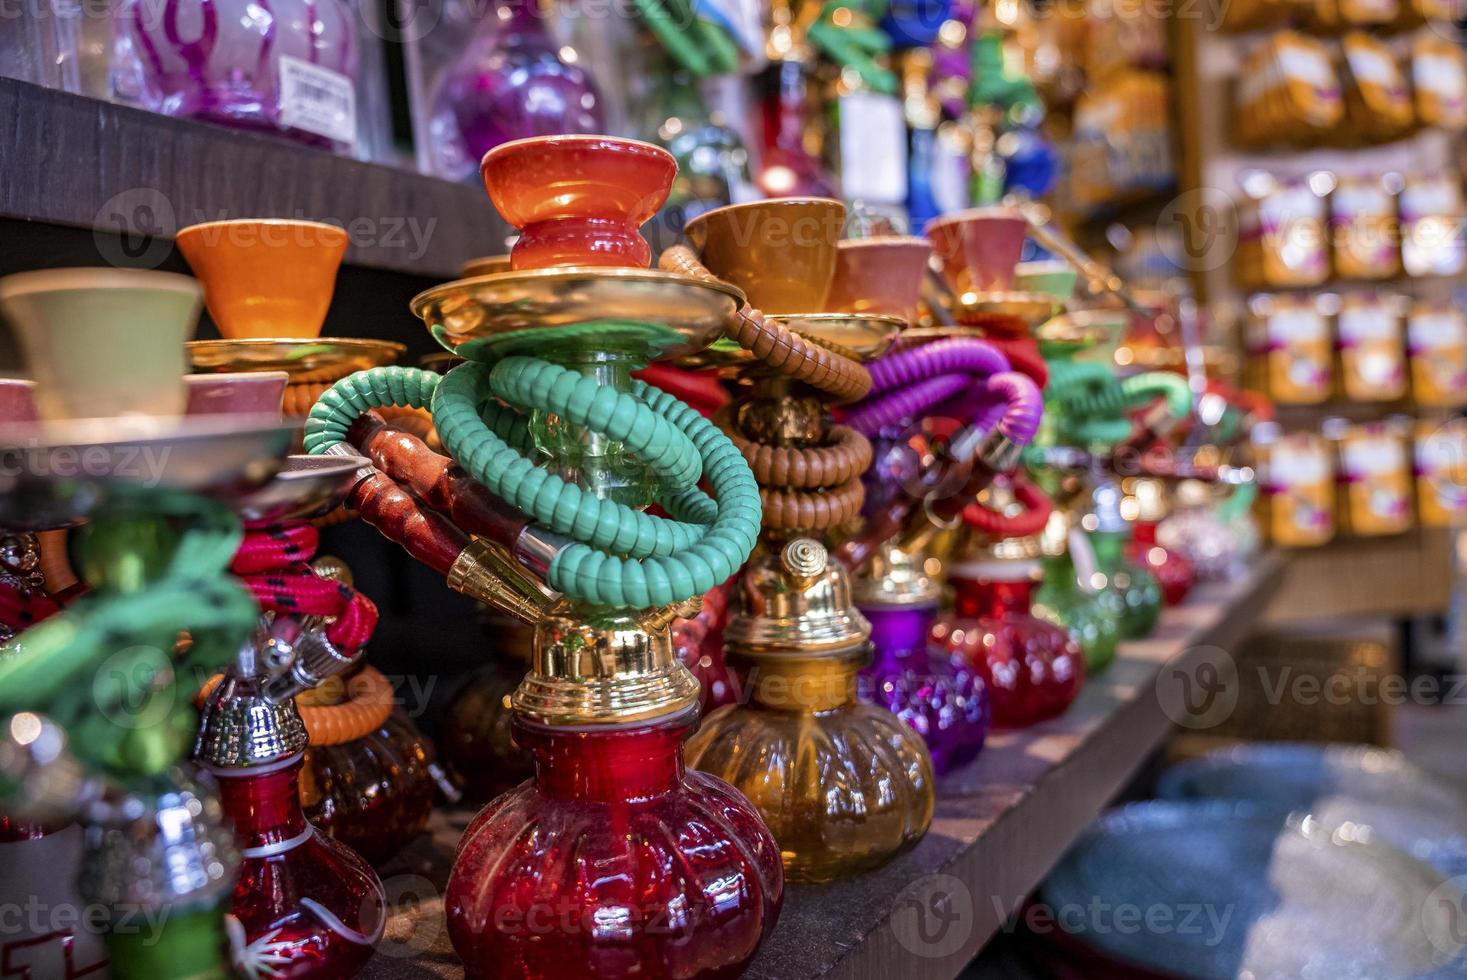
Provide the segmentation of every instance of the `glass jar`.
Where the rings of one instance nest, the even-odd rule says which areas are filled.
[[[1100,595],[1081,587],[1073,560],[1067,550],[1055,555],[1047,555],[1040,561],[1044,579],[1034,594],[1032,611],[1035,616],[1065,628],[1081,647],[1087,676],[1092,676],[1108,667],[1115,657],[1120,637],[1120,628],[1115,604],[1104,600]]]
[[[359,47],[354,13],[346,0],[277,0],[265,5],[246,0],[167,0],[161,3],[136,0],[120,12],[142,70],[141,102],[153,111],[245,129],[278,133],[305,144],[339,152],[352,152],[356,142],[356,112]]]
[[[543,979],[624,976],[707,978],[740,974],[775,921],[784,896],[779,850],[748,801],[719,779],[684,769],[681,748],[696,718],[694,711],[621,729],[556,728],[515,717],[515,739],[534,756],[535,778],[491,802],[466,828],[446,891],[445,908],[450,936],[469,977]]]

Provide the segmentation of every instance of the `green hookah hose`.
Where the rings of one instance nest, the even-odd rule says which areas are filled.
[[[1176,419],[1185,418],[1191,408],[1191,392],[1185,378],[1168,372],[1146,372],[1118,380],[1108,365],[1095,362],[1059,360],[1050,362],[1050,373],[1045,392],[1046,400],[1060,407],[1059,429],[1066,441],[1077,443],[1087,448],[1097,445],[1111,446],[1125,439],[1132,429],[1126,412],[1160,395],[1166,398],[1170,412]]]
[[[641,0],[635,0],[635,5],[648,27],[674,60],[686,70],[699,77],[734,72],[738,66],[738,48],[719,25],[697,15],[687,0],[664,0]]]
[[[119,522],[187,522],[161,571],[133,588],[117,589],[104,582],[61,614],[34,626],[0,648],[0,716],[22,711],[41,711],[68,731],[71,750],[88,766],[122,776],[149,776],[165,771],[190,749],[198,725],[187,682],[207,676],[233,656],[258,620],[259,609],[252,596],[225,573],[243,535],[238,520],[221,504],[184,495],[151,491],[131,502],[127,515],[104,515],[78,533],[83,567],[94,557],[103,560],[118,541],[109,539],[109,529]],[[174,655],[181,628],[189,631],[192,643],[185,653]]]
[[[387,406],[430,408],[442,445],[470,476],[544,529],[573,540],[552,558],[546,579],[550,587],[574,599],[616,608],[651,608],[698,596],[729,578],[752,552],[760,527],[760,495],[746,461],[725,435],[693,409],[667,393],[638,381],[625,393],[563,367],[530,357],[508,356],[493,363],[467,362],[441,377],[433,372],[399,367],[373,368],[340,380],[319,398],[306,422],[305,451],[317,455],[346,440],[347,431],[363,412]],[[593,495],[532,463],[528,410],[547,412],[622,443],[652,466],[658,478],[658,501],[674,519],[659,518]],[[701,472],[708,479],[716,500],[695,486]]]

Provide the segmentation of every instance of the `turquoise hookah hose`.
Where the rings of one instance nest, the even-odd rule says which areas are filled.
[[[619,609],[663,606],[698,596],[731,577],[752,551],[760,529],[760,501],[751,470],[730,440],[692,408],[672,396],[638,381],[625,393],[547,361],[509,355],[496,360],[467,362],[441,377],[433,372],[400,367],[374,368],[339,381],[320,397],[307,419],[305,449],[317,455],[346,440],[348,428],[367,410],[392,406],[430,409],[443,446],[471,478],[533,520],[542,531],[566,539],[549,563],[546,584],[570,598]],[[596,496],[534,464],[528,412],[548,412],[625,445],[652,468],[658,483],[657,501],[672,517],[663,519]],[[713,498],[696,487],[700,475],[707,478]]]
[[[0,715],[38,710],[68,731],[72,753],[103,772],[128,777],[157,775],[178,761],[190,748],[198,727],[189,685],[232,659],[259,619],[256,600],[226,572],[243,534],[239,522],[223,505],[190,496],[149,491],[117,512],[104,514],[77,532],[81,568],[106,569],[99,575],[88,575],[95,589],[69,606],[66,611],[25,631],[0,649]],[[169,546],[165,538],[177,534],[167,558],[158,569],[145,568],[147,560],[131,561],[141,550]],[[187,629],[191,641],[185,651],[175,654],[181,629]]]
[[[1185,378],[1168,372],[1146,372],[1118,380],[1108,365],[1096,362],[1059,360],[1050,362],[1049,380],[1045,390],[1046,402],[1059,406],[1056,434],[1061,440],[1088,449],[1100,446],[1111,447],[1127,438],[1133,429],[1127,413],[1159,396],[1165,397],[1171,417],[1182,420],[1190,413],[1192,394]]]

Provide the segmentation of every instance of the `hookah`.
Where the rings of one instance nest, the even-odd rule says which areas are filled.
[[[177,245],[202,284],[208,310],[223,339],[188,342],[185,349],[194,369],[223,383],[259,372],[284,372],[289,380],[284,393],[284,414],[302,418],[331,383],[357,370],[393,363],[406,348],[397,342],[320,336],[349,237],[335,225],[291,219],[243,219],[191,225],[178,232]],[[456,793],[439,769],[431,742],[400,712],[392,712],[387,680],[371,666],[355,660],[348,675],[299,694],[310,742],[301,771],[301,796],[312,824],[376,863],[390,857],[425,827],[439,787],[451,800]],[[322,565],[349,587],[350,571],[332,558]],[[336,521],[338,511],[315,514],[315,523]],[[389,413],[395,425],[415,421],[407,413]],[[314,530],[294,529],[288,533],[314,539]]]
[[[254,599],[225,573],[241,537],[236,509],[283,466],[293,433],[276,415],[184,419],[183,344],[201,308],[198,284],[184,276],[135,270],[72,269],[14,275],[0,282],[0,305],[15,327],[36,385],[37,422],[8,424],[0,434],[0,446],[27,464],[5,475],[0,494],[0,526],[16,531],[73,526],[75,553],[88,593],[0,648],[0,796],[12,815],[53,825],[75,820],[85,832],[76,890],[82,904],[106,909],[104,936],[111,977],[231,977],[226,913],[239,854],[218,802],[181,765],[198,727],[186,684],[235,656],[259,616]],[[91,462],[78,474],[74,459]]]
[[[18,819],[0,808],[0,904],[15,908],[78,908],[82,905],[75,888],[82,850],[82,830],[76,822],[47,823]],[[70,596],[48,593],[42,569],[42,544],[38,532],[0,530],[0,645],[7,644],[28,629],[58,614]],[[51,929],[44,922],[33,926],[23,918],[0,937],[0,963],[41,976],[85,976],[105,969],[106,955],[98,934],[84,928]],[[38,422],[31,381],[0,378],[0,426]]]
[[[917,842],[930,824],[934,807],[932,762],[920,737],[893,714],[857,699],[858,673],[871,657],[870,626],[855,607],[846,569],[831,558],[820,538],[858,516],[864,492],[860,478],[870,461],[870,443],[850,427],[828,423],[827,404],[857,400],[870,389],[870,377],[861,361],[884,351],[905,321],[889,315],[829,312],[827,299],[844,211],[840,202],[821,199],[781,199],[722,208],[695,218],[685,232],[702,257],[682,246],[663,253],[662,268],[734,283],[749,297],[726,341],[699,358],[738,378],[742,393],[715,419],[749,462],[758,481],[766,529],[734,592],[733,609],[723,634],[727,655],[743,679],[747,701],[714,711],[686,747],[688,764],[726,779],[751,799],[771,828],[790,878],[820,882],[879,866]]]
[[[306,446],[312,454],[350,454],[358,444],[375,466],[361,470],[349,498],[362,517],[465,593],[533,626],[530,670],[511,698],[515,741],[534,756],[534,778],[492,801],[472,820],[460,844],[444,898],[450,937],[470,977],[723,976],[741,971],[774,923],[784,894],[778,848],[752,806],[722,780],[683,768],[681,747],[697,720],[699,686],[674,653],[669,623],[694,611],[691,601],[731,576],[754,546],[759,524],[757,489],[747,466],[727,438],[689,406],[629,376],[644,363],[705,348],[733,322],[742,295],[730,286],[647,268],[651,250],[637,231],[669,194],[676,166],[667,151],[635,140],[564,135],[502,144],[481,165],[492,202],[521,234],[511,254],[511,270],[444,284],[417,297],[412,306],[441,344],[467,361],[445,374],[397,367],[372,369],[340,381],[320,399],[307,423]],[[391,405],[430,409],[445,455],[373,418],[374,409]],[[547,911],[564,927],[548,945],[542,936]],[[655,501],[670,518],[640,511]]]
[[[1019,450],[1031,440],[1043,409],[1038,388],[1027,376],[1008,370],[1008,359],[987,341],[967,336],[909,344],[871,363],[872,389],[867,398],[846,413],[846,424],[876,441],[876,464],[867,472],[866,528],[837,549],[837,556],[855,571],[853,585],[859,610],[871,624],[875,659],[867,672],[879,701],[924,736],[939,776],[974,757],[981,748],[988,724],[988,691],[969,668],[929,652],[928,638],[942,594],[925,547],[955,506],[979,492],[997,473],[1014,468]],[[863,268],[861,279],[847,279],[839,267],[836,283],[864,282],[867,301],[883,309],[914,313],[931,249],[927,241],[874,239],[841,243],[841,252],[878,253],[904,247],[920,256],[903,278],[886,280]],[[950,432],[941,446],[929,435],[938,418],[953,424],[962,418],[966,431]],[[961,460],[974,470],[958,479],[942,472]],[[854,285],[832,291],[843,296]]]
[[[309,740],[297,697],[350,669],[358,660],[377,617],[374,605],[359,593],[312,570],[305,562],[315,550],[316,530],[305,521],[337,508],[354,484],[361,460],[292,456],[275,481],[243,502],[246,533],[230,569],[264,610],[254,633],[222,673],[205,686],[193,759],[217,780],[222,811],[233,825],[242,858],[227,923],[238,969],[247,977],[351,977],[367,962],[385,924],[385,898],[380,881],[362,856],[313,825],[301,806],[300,777]]]
[[[1060,715],[1079,694],[1085,675],[1084,657],[1074,637],[1064,628],[1036,616],[1031,604],[1041,576],[1039,533],[1050,519],[1051,505],[1044,493],[1020,474],[999,479],[965,507],[962,517],[972,536],[968,546],[950,567],[949,580],[954,592],[954,616],[940,620],[932,627],[932,640],[952,656],[968,664],[984,681],[991,697],[993,725],[1003,728],[1022,728]]]

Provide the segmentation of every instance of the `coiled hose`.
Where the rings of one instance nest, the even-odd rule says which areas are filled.
[[[621,608],[651,608],[698,596],[730,577],[751,553],[760,528],[757,486],[740,453],[713,424],[671,395],[637,381],[624,393],[552,363],[514,355],[493,363],[467,362],[443,376],[424,370],[397,367],[373,368],[337,382],[315,405],[306,423],[305,449],[316,455],[346,440],[347,429],[365,412],[385,406],[430,407],[443,447],[473,479],[550,532],[572,539],[550,561],[546,582],[556,591],[591,604]],[[660,484],[656,500],[673,518],[660,518],[596,496],[533,464],[527,411],[548,412],[622,443],[652,466]],[[701,473],[716,495],[712,499],[696,487]]]
[[[967,505],[962,513],[963,521],[971,528],[988,537],[997,538],[1022,537],[1038,534],[1045,526],[1052,512],[1052,503],[1044,492],[1022,475],[1016,474],[1012,479],[1011,488],[1015,499],[1022,509],[1017,514],[1005,514],[975,501]]]
[[[873,395],[846,415],[849,426],[871,437],[882,429],[925,414],[942,403],[961,396],[964,404],[972,403],[967,394],[977,388],[983,393],[985,406],[996,396],[1006,406],[997,423],[998,430],[1015,444],[1026,445],[1033,439],[1043,412],[1043,401],[1037,385],[1026,375],[1009,370],[1008,359],[989,341],[957,338],[893,353],[875,362],[870,368]],[[973,411],[963,416],[976,421],[990,413]]]
[[[865,435],[846,425],[832,425],[826,428],[822,444],[813,446],[780,446],[757,443],[738,430],[733,409],[724,408],[714,415],[714,421],[740,451],[758,481],[765,526],[775,530],[822,532],[849,522],[860,513],[866,491],[860,477],[870,465],[872,449]],[[872,388],[872,377],[864,366],[848,356],[795,333],[745,305],[728,335],[771,369],[792,380],[820,390],[839,403],[863,398]],[[717,279],[687,247],[676,246],[664,252],[660,262],[662,269],[707,280]]]
[[[177,691],[177,679],[205,676],[232,659],[257,622],[259,610],[252,596],[225,572],[242,538],[239,523],[223,505],[191,496],[150,489],[119,509],[103,513],[77,533],[83,565],[101,565],[141,536],[155,542],[176,533],[167,562],[147,581],[122,590],[116,583],[93,582],[94,591],[0,647],[0,715],[39,710],[69,732],[71,750],[87,764],[107,772],[130,775],[156,775],[177,762],[191,748],[198,720],[188,697]],[[176,650],[181,629],[189,632],[187,649]]]
[[[1060,408],[1057,431],[1064,441],[1084,446],[1112,446],[1126,439],[1133,429],[1127,413],[1159,396],[1165,397],[1171,414],[1178,419],[1185,418],[1191,409],[1191,392],[1185,378],[1169,372],[1147,372],[1118,380],[1108,365],[1094,362],[1057,361],[1051,365],[1050,381],[1046,389],[1047,398]]]

